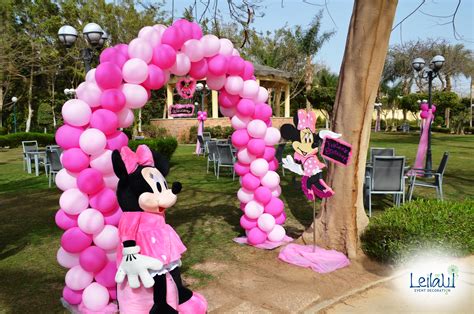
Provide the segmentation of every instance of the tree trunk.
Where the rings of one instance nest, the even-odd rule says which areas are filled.
[[[311,60],[311,56],[307,56],[306,58],[305,75],[305,83],[306,103],[306,108],[308,111],[312,109],[312,107],[311,103],[308,98],[308,97],[311,92],[313,80],[314,73],[313,70],[313,66]]]
[[[366,158],[370,135],[372,111],[387,51],[393,21],[397,4],[397,0],[355,0],[352,16],[348,32],[344,57],[341,67],[333,115],[333,131],[342,134],[342,138],[352,144],[352,159],[350,165],[346,167],[330,164],[326,181],[336,192],[334,196],[323,201],[320,212],[313,225],[317,234],[317,243],[323,247],[335,249],[345,253],[351,258],[356,257],[360,246],[359,241],[359,236],[368,224],[368,218],[363,207],[363,187]],[[308,230],[304,236],[305,240],[312,238]]]
[[[27,117],[26,124],[25,132],[30,132],[32,116],[33,116],[32,101],[33,83],[34,73],[34,69],[32,65],[30,71],[30,76],[28,94],[28,102],[27,100],[28,108],[28,113]]]
[[[445,89],[443,90],[447,91],[451,91],[452,88],[451,79],[449,75],[445,75]]]
[[[450,126],[450,108],[445,108],[445,124],[448,129]]]
[[[4,127],[3,126],[3,105],[4,101],[3,88],[3,82],[0,81],[0,128]]]
[[[55,75],[52,76],[51,94],[51,105],[53,124],[53,131],[56,130],[56,126],[57,124],[55,114]]]

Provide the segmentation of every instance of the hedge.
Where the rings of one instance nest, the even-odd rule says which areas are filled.
[[[131,149],[135,151],[138,146],[142,144],[147,145],[151,149],[157,151],[165,156],[170,160],[178,145],[177,140],[171,137],[165,137],[167,138],[154,139],[132,140],[130,140],[128,145]]]
[[[41,133],[27,132],[29,133],[23,132],[18,133],[13,133],[6,135],[0,135],[0,147],[6,147],[15,148],[21,146],[22,141],[31,141],[36,140],[39,146],[43,146],[55,144],[54,134]]]
[[[453,202],[449,201],[442,202],[435,200],[419,200],[407,203],[399,207],[393,207],[387,210],[379,216],[371,218],[370,224],[361,237],[363,251],[370,257],[382,262],[392,264],[405,261],[416,253],[424,250],[449,252],[457,256],[469,255],[474,253],[474,199],[468,199],[463,201]]]

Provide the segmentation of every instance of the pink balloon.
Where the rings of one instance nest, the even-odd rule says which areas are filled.
[[[267,213],[264,213],[258,218],[258,222],[257,223],[259,228],[263,231],[268,233],[269,232],[274,228],[275,224],[275,218],[271,215]]]
[[[220,43],[220,46],[219,53],[223,55],[228,56],[232,55],[234,47],[233,48],[233,43],[228,39],[224,38],[220,38],[222,39],[219,39]]]
[[[81,303],[82,301],[82,295],[83,291],[81,290],[79,291],[70,289],[69,287],[65,286],[63,289],[63,297],[69,304],[73,305],[77,305]]]
[[[79,265],[79,254],[75,253],[70,253],[66,251],[61,247],[57,250],[57,255],[56,255],[58,263],[62,266],[66,268],[71,268],[75,266]]]
[[[432,113],[435,113],[436,111],[436,106],[433,104],[431,108]]]
[[[251,173],[258,177],[263,177],[268,171],[268,163],[265,159],[261,158],[259,158],[251,162],[250,169]]]
[[[70,269],[66,274],[65,280],[67,287],[73,290],[81,290],[85,288],[92,282],[93,278],[93,274],[84,270],[80,265],[77,265]]]
[[[251,164],[256,158],[255,156],[249,153],[247,148],[243,148],[238,150],[237,156],[239,161],[244,164]]]
[[[104,227],[104,216],[97,210],[92,208],[88,208],[79,214],[78,221],[78,225],[80,229],[84,232],[88,234],[95,234],[100,232]]]
[[[107,213],[107,215],[104,215],[105,223],[109,225],[119,226],[118,225],[123,212],[122,211],[119,207],[117,210],[112,212],[113,213]]]
[[[161,42],[161,34],[158,30],[151,26],[144,26],[139,32],[138,37],[142,39],[146,42],[152,47],[154,47]]]
[[[172,73],[178,76],[182,76],[186,75],[189,71],[191,67],[191,63],[189,58],[188,57],[188,56],[181,52],[178,52],[176,56],[176,62],[170,69],[171,73]]]
[[[254,113],[255,109],[255,105],[253,101],[248,99],[242,99],[238,102],[237,107],[237,112],[239,112],[242,116],[247,117],[252,117]]]
[[[85,288],[83,293],[82,300],[83,298],[83,303],[87,309],[98,312],[103,310],[107,305],[109,301],[109,293],[107,289],[103,286],[95,282],[93,282]]]
[[[109,261],[94,277],[97,282],[103,286],[108,288],[112,288],[116,287],[115,276],[115,275],[117,271],[117,267],[116,262],[112,261]]]
[[[105,62],[98,65],[96,69],[95,76],[97,84],[100,88],[104,89],[108,89],[117,88],[121,85],[122,81],[122,74],[120,68],[115,64],[111,62]]]
[[[276,128],[272,127],[268,127],[270,128],[267,128],[266,133],[264,137],[264,142],[265,140],[266,145],[272,146],[277,144],[280,141],[281,137],[280,131]]]
[[[129,45],[121,43],[123,44],[118,44],[113,47],[116,49],[128,59],[129,58],[128,53],[128,46]]]
[[[258,103],[257,105],[256,103],[255,109],[254,116],[253,114],[254,119],[258,119],[263,121],[269,119],[272,115],[272,111],[271,107],[266,104],[262,103]]]
[[[242,176],[248,173],[249,173],[250,169],[248,165],[245,165],[239,162],[238,162],[234,164],[234,168],[237,175]]]
[[[208,67],[206,59],[202,59],[202,60],[195,62],[191,62],[191,67],[189,73],[190,76],[197,80],[202,79],[206,77],[208,71]]]
[[[262,157],[265,151],[266,145],[265,147],[265,142],[261,139],[250,139],[247,145],[247,150],[248,148],[249,153],[257,157]]]
[[[64,104],[62,108],[62,114],[64,121],[72,126],[79,127],[87,125],[89,123],[90,117],[92,112],[91,109],[87,103],[79,99],[71,99]]]
[[[153,63],[162,69],[167,69],[171,67],[175,64],[176,60],[176,50],[172,47],[168,45],[164,44],[163,44],[156,46],[153,51]]]
[[[128,137],[122,132],[118,132],[116,133],[111,135],[107,137],[107,144],[106,148],[110,150],[114,150],[116,149],[120,150],[123,146],[127,146],[128,144]]]
[[[80,137],[79,143],[82,150],[86,153],[92,155],[96,155],[102,153],[106,146],[107,142],[105,134],[101,130],[93,128],[89,128],[82,133]]]
[[[59,200],[60,206],[65,212],[71,215],[77,215],[88,207],[89,199],[87,195],[78,189],[73,188],[63,192]]]
[[[161,43],[164,44],[168,45],[172,47],[176,50],[179,50],[183,44],[185,40],[182,35],[179,29],[173,26],[171,26],[166,29],[163,34],[161,39]]]
[[[260,85],[258,93],[256,97],[256,102],[260,103],[264,103],[267,102],[269,94],[268,93],[267,89],[261,86]]]
[[[226,76],[224,75],[216,76],[209,72],[207,76],[207,84],[211,90],[219,90],[225,85],[226,81]],[[209,66],[209,61],[208,63],[208,68]]]
[[[225,56],[219,54],[213,57],[208,59],[208,71],[212,74],[216,76],[220,76],[225,74],[226,73],[228,68],[227,59]]]
[[[269,240],[273,242],[277,242],[282,241],[285,236],[285,230],[281,225],[275,224],[273,230],[272,229],[270,233],[268,233],[268,240]]]
[[[253,191],[257,189],[260,185],[260,179],[250,173],[248,173],[243,176],[242,177],[242,187],[250,191]],[[255,196],[254,196],[255,198],[257,197]]]
[[[255,190],[254,195],[255,200],[263,204],[264,205],[268,204],[272,198],[272,194],[270,189],[266,187],[260,186],[262,187],[259,187]]]
[[[104,268],[108,261],[105,252],[101,249],[95,246],[90,246],[80,253],[79,261],[82,268],[89,272],[98,272]]]
[[[220,47],[220,43],[219,38],[214,35],[210,34],[206,35],[204,35],[200,40],[202,44],[203,48],[203,52],[205,57],[211,57],[219,53]]]
[[[272,193],[273,196],[275,197],[279,197],[281,194],[281,188],[278,184],[277,186],[271,189]]]
[[[59,128],[56,132],[55,137],[56,143],[62,147],[63,149],[67,149],[77,147],[79,147],[79,138],[82,133],[85,130],[81,127],[77,127],[71,126],[67,124],[65,124]]]
[[[122,91],[126,98],[126,106],[127,108],[136,109],[140,108],[144,106],[148,100],[148,94],[146,90],[143,86],[135,84],[131,84],[127,83],[122,85]]]
[[[245,209],[245,213],[249,218],[253,219],[257,219],[264,211],[264,207],[258,202],[254,200],[251,200],[246,204]]]
[[[165,82],[165,75],[162,69],[157,66],[153,64],[149,64],[151,65],[148,65],[148,76],[146,80],[144,81],[142,85],[148,89],[156,90],[162,88]]]
[[[92,113],[90,121],[90,126],[97,129],[101,131],[106,135],[109,135],[113,133],[117,130],[119,122],[116,114],[110,110],[104,109],[98,109]]]
[[[280,199],[276,197],[272,197],[269,203],[265,205],[264,210],[264,212],[272,215],[275,217],[277,217],[283,212],[284,204]]]
[[[225,86],[226,91],[230,94],[233,95],[238,95],[241,91],[243,87],[244,82],[240,76],[229,76],[226,81]]]
[[[423,111],[428,111],[429,107],[428,103],[424,102],[423,101],[420,105],[420,109]]]
[[[126,128],[132,125],[132,124],[134,120],[134,115],[132,110],[128,108],[124,108],[124,109],[117,113],[117,115],[120,129],[121,128]]]
[[[230,118],[236,115],[236,111],[235,107],[227,108],[220,106],[219,109],[222,115]]]
[[[239,104],[240,97],[237,95],[232,95],[228,93],[224,90],[223,90],[219,93],[218,100],[220,105],[224,107],[229,108],[235,106],[238,102]]]
[[[247,236],[247,240],[249,244],[254,245],[264,243],[267,237],[266,233],[261,230],[257,227],[255,227],[248,231]]]
[[[117,227],[109,225],[106,225],[103,230],[99,233],[93,236],[94,243],[99,247],[105,250],[111,250],[116,248],[119,242],[119,236]]]
[[[85,84],[80,88],[76,89],[76,95],[78,99],[82,100],[87,103],[90,107],[98,107],[100,104],[100,97],[102,92],[96,82],[85,82]]]
[[[232,142],[233,145],[238,148],[242,147],[246,145],[250,139],[250,138],[246,129],[239,129],[241,130],[237,130],[233,133],[231,138]]]
[[[181,50],[184,54],[186,54],[191,62],[195,62],[200,61],[204,57],[203,53],[203,49],[202,45],[200,41],[196,39],[191,39],[187,41],[186,41],[183,46]]]
[[[198,39],[201,39],[203,37],[201,28],[200,27],[196,22],[191,22],[192,34],[192,38],[200,40]]]
[[[278,161],[275,158],[269,162],[269,170],[272,171],[276,171],[278,169],[279,165]]]
[[[92,156],[90,160],[90,167],[99,171],[104,175],[113,173],[113,169],[112,162],[111,158],[112,152],[111,150],[105,150],[104,152],[98,155]],[[95,191],[96,192],[99,190]]]
[[[268,171],[261,179],[261,181],[262,185],[271,189],[272,189],[276,188],[279,184],[280,182],[280,178],[278,174],[276,172],[272,171]]]
[[[252,80],[245,80],[243,83],[243,87],[240,92],[240,96],[244,98],[247,98],[252,99],[256,97],[257,97],[259,90],[259,85],[256,81]]]
[[[77,221],[77,216],[68,214],[63,210],[59,209],[56,214],[55,217],[55,221],[57,226],[64,230],[67,230],[71,228],[76,227],[78,226]]]
[[[247,130],[250,136],[254,137],[255,138],[264,138],[267,128],[266,124],[262,121],[257,119],[250,121],[247,126]]]
[[[73,172],[79,172],[88,167],[89,163],[89,157],[79,148],[71,148],[63,152],[61,159],[61,161],[63,165],[68,171]]]
[[[244,80],[248,80],[252,78],[254,75],[254,67],[252,63],[248,61],[244,61],[245,64],[244,69],[242,76],[242,77]]]
[[[90,203],[91,207],[96,209],[103,213],[107,213],[110,212],[118,207],[117,199],[115,193],[112,189],[108,188],[103,188],[101,191],[95,194],[90,197]]]
[[[424,119],[428,118],[429,114],[428,111],[423,111],[420,113],[420,117],[423,119]]]
[[[241,57],[237,56],[230,56],[228,62],[228,69],[227,73],[230,75],[240,76],[243,73],[245,66],[244,60]]]
[[[139,58],[132,58],[127,61],[124,65],[122,69],[122,73],[124,81],[128,83],[135,84],[141,84],[147,79],[148,75],[148,66],[146,62]]]
[[[286,215],[283,211],[280,215],[275,218],[275,223],[279,225],[285,224],[284,223],[286,220]]]
[[[79,227],[74,227],[65,231],[61,238],[61,245],[63,249],[70,253],[78,253],[84,250],[91,245],[92,241],[92,237],[88,235],[81,231]],[[83,288],[75,288],[79,290]],[[70,287],[74,289],[71,285]]]
[[[249,230],[256,227],[257,225],[257,219],[252,219],[250,218],[245,215],[242,215],[240,219],[240,224],[243,229],[248,230]]]
[[[118,112],[122,110],[124,108],[126,100],[125,96],[120,89],[109,89],[109,90],[105,90],[101,95],[100,100],[100,104],[103,108],[114,112]]]
[[[121,69],[124,64],[128,59],[128,53],[124,54],[121,50],[115,47],[110,47],[105,49],[104,49],[100,56],[100,63],[110,62],[116,65]],[[126,51],[129,48],[125,48]],[[127,45],[124,46],[127,47]]]
[[[190,39],[192,38],[192,26],[190,22],[188,20],[184,19],[178,19],[173,23],[172,27],[176,28],[176,29],[180,34],[182,37],[182,41],[185,42]]]
[[[78,173],[74,173],[70,172],[64,168],[57,173],[57,174],[55,178],[55,182],[57,187],[63,191],[73,188],[77,188],[76,178]]]
[[[117,300],[117,287],[115,286],[111,288],[107,288],[108,291],[110,296],[110,299],[115,300]]]
[[[151,45],[145,39],[139,38],[135,38],[129,43],[128,48],[128,54],[130,58],[137,58],[142,60],[146,63],[149,63],[152,59],[153,53],[153,49]]]
[[[248,203],[253,200],[254,196],[252,192],[253,191],[249,191],[244,188],[240,188],[238,192],[237,193],[238,199],[243,203]]]
[[[269,162],[272,161],[275,155],[276,151],[274,147],[272,146],[266,146],[263,154],[263,158]]]
[[[242,116],[239,114],[235,114],[231,119],[231,124],[234,129],[238,130],[243,129],[247,130],[247,126],[251,119],[248,117]]]
[[[105,176],[104,175],[104,179],[105,185],[106,187],[110,188],[115,191],[117,189],[118,181],[119,181],[118,177],[114,174],[113,173]]]
[[[95,83],[95,71],[96,69],[94,68],[90,70],[89,70],[86,75],[86,81],[88,82]]]

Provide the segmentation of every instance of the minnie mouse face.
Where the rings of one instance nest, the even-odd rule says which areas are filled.
[[[310,128],[306,127],[299,130],[295,126],[299,126],[299,120],[298,115],[295,115],[293,119],[294,121],[294,125],[288,124],[283,124],[280,130],[281,135],[284,139],[292,141],[293,150],[302,156],[313,155],[317,153],[320,139],[317,133],[313,133]]]
[[[117,192],[117,196],[119,204],[123,211],[144,211],[152,213],[162,213],[168,208],[174,205],[177,200],[177,195],[181,190],[182,187],[180,182],[174,182],[170,190],[165,177],[169,171],[169,164],[167,160],[157,152],[152,152],[153,158],[154,166],[145,166],[139,165],[134,171],[129,174],[119,152],[115,150],[112,155],[112,160],[115,174],[119,177]]]

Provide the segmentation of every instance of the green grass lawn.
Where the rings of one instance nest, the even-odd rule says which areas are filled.
[[[3,281],[0,287],[0,312],[13,313],[38,313],[55,313],[63,311],[59,301],[66,271],[56,263],[56,253],[62,231],[54,224],[54,215],[57,210],[60,193],[56,188],[49,188],[44,172],[38,178],[23,171],[20,149],[0,151],[0,277]],[[173,156],[169,182],[180,181],[184,186],[175,206],[168,211],[167,220],[177,231],[188,248],[183,260],[183,268],[186,279],[194,286],[205,285],[213,276],[192,266],[206,261],[235,260],[240,248],[232,242],[233,238],[242,234],[239,222],[241,214],[236,196],[239,185],[238,180],[232,181],[231,175],[225,174],[217,181],[212,173],[206,174],[204,158],[193,155],[194,146],[180,145]],[[435,134],[433,138],[433,164],[437,166],[444,150],[451,153],[445,177],[444,187],[446,199],[462,199],[474,196],[474,168],[472,164],[474,149],[474,136],[456,136]],[[290,236],[298,236],[310,224],[312,207],[304,198],[298,184],[293,183],[291,173],[282,178],[282,198],[285,203],[288,219],[285,226]],[[372,134],[371,147],[395,147],[397,155],[405,155],[413,164],[419,138],[419,134]],[[374,210],[380,212],[392,203],[389,198],[377,197]],[[415,190],[415,197],[435,198],[434,189],[420,189]]]

